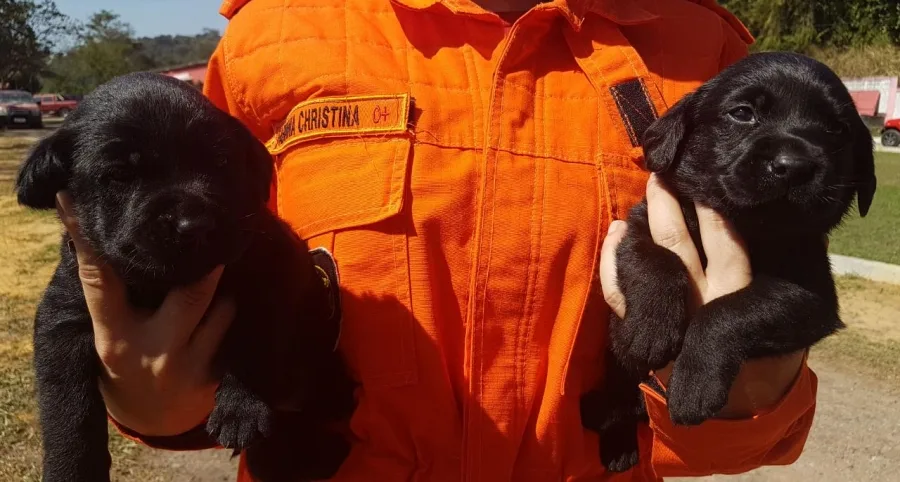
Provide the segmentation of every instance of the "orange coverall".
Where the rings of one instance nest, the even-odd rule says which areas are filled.
[[[596,275],[599,247],[610,221],[623,218],[645,192],[641,147],[631,140],[643,121],[640,110],[627,109],[642,92],[652,114],[659,113],[745,53],[752,38],[739,21],[711,0],[559,0],[543,3],[513,20],[485,11],[469,0],[225,0],[220,10],[231,22],[211,61],[205,91],[215,103],[243,121],[273,151],[276,168],[274,207],[312,247],[327,247],[336,257],[345,294],[341,349],[361,384],[358,408],[350,422],[355,448],[333,481],[502,482],[657,480],[661,477],[743,472],[762,465],[789,464],[799,456],[813,418],[817,378],[805,365],[790,392],[775,409],[746,420],[714,420],[690,429],[671,425],[663,396],[643,386],[651,422],[640,429],[642,460],[637,469],[615,476],[604,471],[598,456],[598,436],[581,428],[578,397],[601,378],[608,309],[602,301]],[[625,93],[615,87],[630,81],[633,89]],[[241,466],[240,481],[252,480]]]

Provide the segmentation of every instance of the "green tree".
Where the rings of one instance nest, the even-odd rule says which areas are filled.
[[[152,67],[153,63],[143,52],[141,44],[134,39],[134,34],[130,25],[120,20],[118,15],[104,10],[93,15],[87,23],[80,28],[76,46],[67,52],[55,56],[50,60],[46,82],[46,90],[50,91],[81,95],[88,93],[99,85],[117,76],[139,70],[146,70]]]
[[[158,68],[171,67],[196,62],[206,62],[214,51],[221,38],[219,31],[212,29],[204,29],[200,34],[191,36],[181,35],[163,35],[155,37],[140,38],[139,41],[142,45],[146,54]]]
[[[65,16],[60,13],[52,0],[0,0],[0,87],[23,88],[34,91],[40,86],[40,75],[51,52],[54,41],[63,35],[71,24]]]
[[[802,52],[810,52],[816,49],[834,47],[839,48],[899,44],[900,40],[900,3],[896,0],[831,0],[827,1],[805,0],[721,0],[722,4],[741,18],[758,40],[755,49],[760,50],[790,50]]]

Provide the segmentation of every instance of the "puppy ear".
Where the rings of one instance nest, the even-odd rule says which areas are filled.
[[[650,172],[660,173],[669,169],[675,161],[679,148],[684,138],[686,127],[686,105],[690,95],[682,99],[672,107],[661,117],[654,122],[645,132],[642,137],[642,145],[644,153],[645,166]]]
[[[857,187],[857,199],[858,207],[861,217],[866,216],[873,200],[876,189],[876,181],[873,146],[873,140],[871,134],[863,121],[859,119],[854,126],[853,165],[853,173],[854,183]]]
[[[34,147],[18,172],[16,187],[18,202],[22,205],[37,209],[51,209],[55,207],[56,194],[66,188],[71,175],[72,157],[72,147],[67,134],[63,131],[59,130],[41,141]]]

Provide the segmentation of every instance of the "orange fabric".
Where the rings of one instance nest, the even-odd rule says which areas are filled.
[[[340,102],[347,97],[408,94],[415,100],[409,130],[299,140],[277,154],[274,207],[313,247],[324,246],[336,255],[342,274],[345,316],[341,349],[362,386],[350,427],[356,439],[352,453],[333,481],[445,481],[449,482],[658,480],[662,476],[742,472],[761,465],[792,463],[801,451],[813,417],[816,379],[805,365],[792,390],[774,411],[746,420],[716,420],[694,428],[672,427],[662,398],[644,386],[652,423],[640,428],[642,461],[635,470],[614,476],[605,472],[599,461],[596,435],[581,428],[578,397],[601,377],[607,314],[596,279],[598,249],[611,219],[622,219],[643,194],[646,179],[639,146],[633,148],[609,88],[625,80],[641,78],[658,113],[747,52],[748,33],[737,20],[708,0],[553,1],[539,4],[511,25],[467,0],[321,1],[309,0],[228,0],[221,7],[231,23],[210,64],[206,93],[220,106],[239,118],[263,141],[270,140],[295,106],[307,101]]]

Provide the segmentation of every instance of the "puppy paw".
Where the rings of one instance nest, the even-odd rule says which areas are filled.
[[[682,335],[685,307],[677,300],[672,300],[666,308],[656,304],[638,304],[633,311],[630,307],[624,320],[619,320],[620,325],[614,336],[620,340],[617,353],[625,366],[640,367],[643,372],[660,368],[675,358],[682,341]]]
[[[681,353],[675,363],[668,385],[668,407],[671,419],[676,425],[697,425],[716,415],[726,405],[733,376],[727,367],[723,367],[718,360],[705,359],[698,354],[696,350],[688,350]]]
[[[689,277],[685,267],[677,255],[656,245],[642,247],[642,243],[636,245],[634,250],[623,253],[623,264],[619,268],[618,276],[627,307],[624,320],[612,315],[610,322],[610,341],[612,350],[623,365],[644,373],[664,366],[675,358],[681,346],[687,323],[687,301],[691,288]]]
[[[271,431],[274,412],[270,407],[243,386],[231,381],[227,382],[227,375],[216,394],[216,405],[207,422],[207,431],[222,446],[233,450],[237,453],[269,435]]]
[[[639,458],[639,449],[637,435],[638,426],[636,420],[630,419],[621,421],[600,432],[600,457],[604,466],[611,472],[624,472],[637,465]]]
[[[604,465],[609,472],[624,472],[637,465],[639,458],[639,454],[637,449],[633,449],[607,455],[601,451],[601,458]]]

